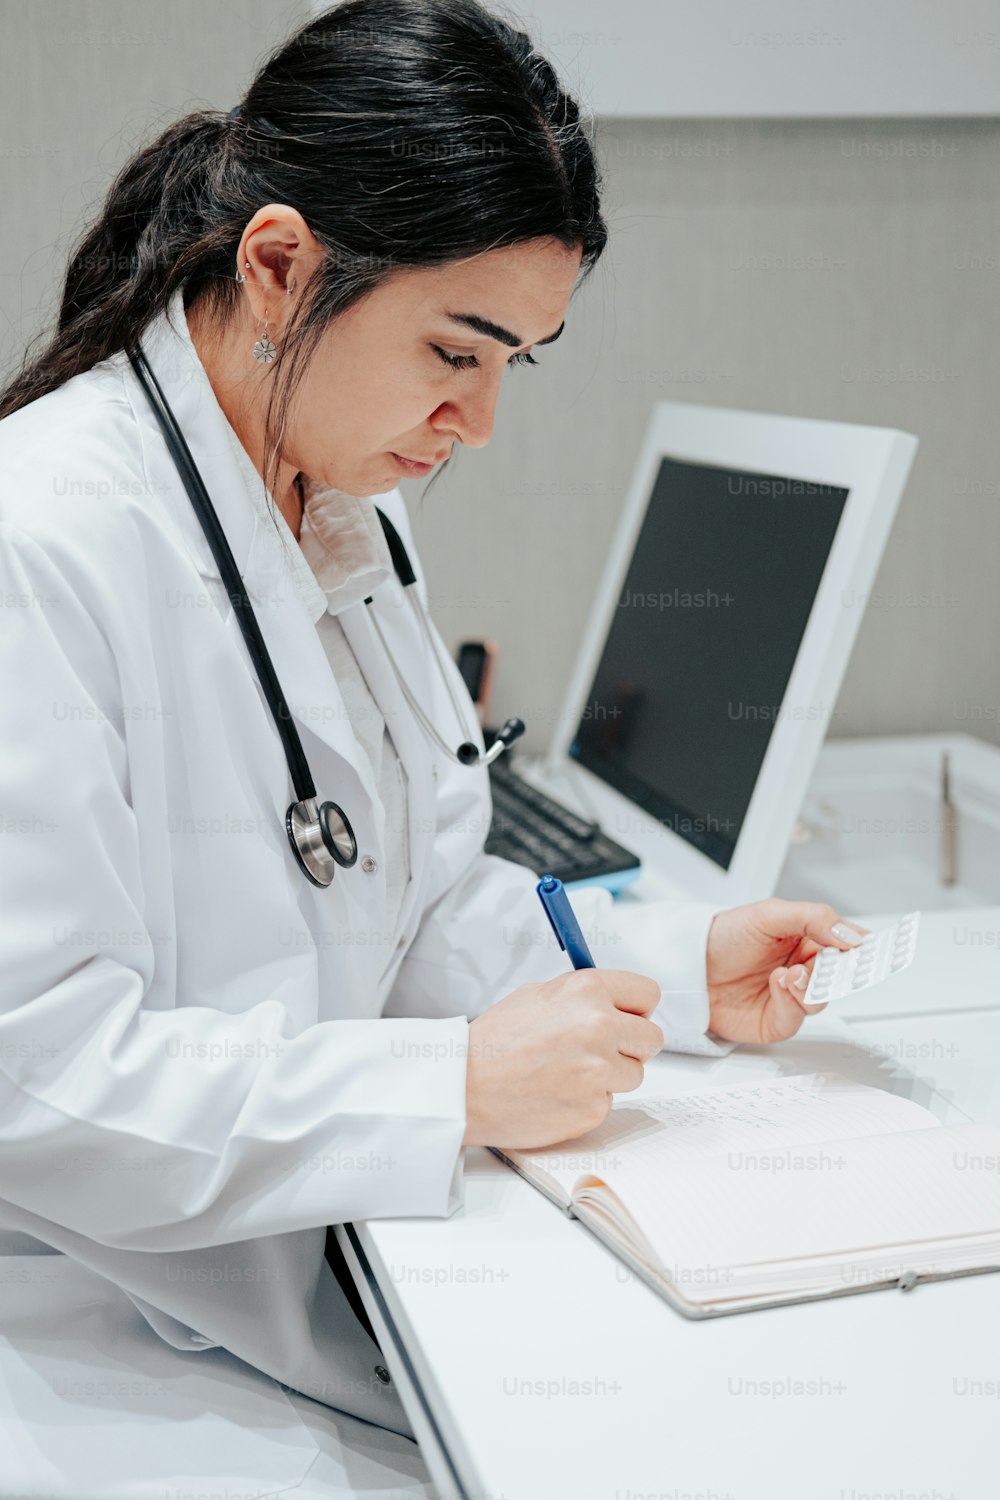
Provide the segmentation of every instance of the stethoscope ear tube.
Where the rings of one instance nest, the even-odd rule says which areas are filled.
[[[491,765],[525,729],[521,719],[508,719],[497,735],[489,751],[484,754],[472,740],[465,740],[456,748],[452,748],[443,738],[396,666],[375,613],[370,611],[370,617],[397,682],[411,710],[428,736],[448,758],[459,764],[470,767]],[[429,656],[436,659],[438,654],[434,639],[414,585],[416,580],[408,555],[395,527],[380,509],[376,506],[397,575],[409,598],[424,638]],[[439,666],[459,727],[465,730],[465,719],[450,676],[439,660]],[[364,602],[369,608],[373,602],[370,595]]]

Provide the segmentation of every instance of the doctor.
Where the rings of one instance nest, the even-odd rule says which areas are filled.
[[[404,1434],[411,1432],[381,1355],[323,1256],[328,1225],[378,1215],[449,1215],[461,1202],[465,1145],[544,1145],[593,1127],[661,1047],[703,1052],[791,1037],[805,1017],[800,993],[818,945],[858,940],[829,907],[772,900],[734,910],[615,905],[603,890],[575,898],[600,969],[566,973],[526,869],[483,854],[491,810],[486,766],[461,764],[447,747],[483,742],[460,676],[433,624],[398,480],[489,439],[506,369],[571,329],[570,294],[605,246],[593,157],[574,107],[525,38],[471,3],[386,6],[356,2],[326,35],[315,21],[267,62],[235,116],[195,113],[128,161],[68,269],[55,336],[0,397],[0,544],[6,605],[0,660],[0,800],[6,825],[0,881],[0,1140],[0,1226],[64,1253],[120,1287],[158,1336],[182,1351],[222,1347],[302,1393]],[[215,559],[128,352],[138,348],[154,373],[218,514],[320,796],[344,809],[358,852],[324,885],[306,879],[286,837],[293,792],[282,740]],[[399,533],[417,579],[403,586],[375,506]]]

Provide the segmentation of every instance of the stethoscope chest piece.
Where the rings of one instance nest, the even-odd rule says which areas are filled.
[[[341,808],[330,800],[318,805],[315,797],[291,804],[286,815],[286,828],[291,848],[302,871],[315,886],[326,887],[332,883],[337,867],[349,868],[356,862],[358,852],[357,841],[349,821]]]

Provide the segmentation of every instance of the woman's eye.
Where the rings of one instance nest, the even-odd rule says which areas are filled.
[[[474,356],[450,355],[438,346],[432,344],[431,347],[440,358],[448,365],[453,368],[463,369],[475,366],[479,363]]]
[[[432,348],[441,359],[452,368],[461,369],[473,368],[478,366],[478,361],[475,355],[450,355],[438,346],[431,344]],[[537,365],[538,361],[529,353],[519,353],[514,355],[507,361],[508,365],[521,364]]]

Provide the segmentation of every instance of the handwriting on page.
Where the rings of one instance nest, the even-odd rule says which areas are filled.
[[[829,1107],[838,1095],[833,1089],[823,1090],[816,1074],[784,1081],[781,1085],[749,1085],[668,1099],[652,1099],[643,1106],[672,1129],[697,1127],[710,1122],[724,1121],[732,1125],[742,1125],[751,1130],[766,1130],[774,1125],[787,1126],[789,1115],[797,1113],[804,1100],[821,1109]]]
[[[789,1145],[934,1126],[938,1122],[920,1106],[879,1089],[858,1084],[832,1071],[798,1076],[776,1082],[721,1087],[672,1098],[653,1098],[614,1108],[602,1125],[580,1137],[527,1156],[558,1176],[563,1163],[569,1172],[590,1170],[605,1176],[624,1158],[641,1159],[656,1155],[673,1161],[683,1156],[777,1143]]]

